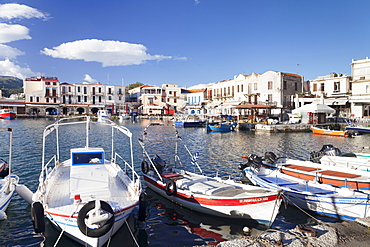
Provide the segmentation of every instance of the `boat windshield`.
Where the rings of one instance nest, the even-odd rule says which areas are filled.
[[[104,164],[104,160],[103,153],[101,152],[94,152],[90,153],[73,153],[72,156],[72,165],[76,165],[97,164]]]

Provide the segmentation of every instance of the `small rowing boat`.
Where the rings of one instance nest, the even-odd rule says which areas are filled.
[[[346,137],[350,137],[350,135],[347,131],[335,130],[328,128],[321,128],[312,126],[311,129],[314,134],[326,135],[337,136]]]

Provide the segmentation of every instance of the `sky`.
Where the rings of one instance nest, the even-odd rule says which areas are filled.
[[[199,0],[54,0],[0,1],[0,75],[22,78],[34,76],[56,76],[61,82],[76,83],[87,82],[114,85],[127,85],[139,82],[149,85],[176,84],[182,87],[188,87],[231,79],[240,74],[263,73],[270,70],[302,75],[306,81],[335,72],[350,75],[352,59],[363,59],[370,56],[370,1],[356,0]]]

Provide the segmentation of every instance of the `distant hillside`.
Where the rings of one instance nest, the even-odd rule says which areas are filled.
[[[7,76],[0,76],[0,89],[4,89],[2,88],[9,89],[18,89],[23,87],[23,80],[15,77]]]
[[[7,76],[0,76],[0,88],[2,91],[3,98],[4,97],[8,97],[12,94],[21,93],[23,92],[23,80],[15,77]]]

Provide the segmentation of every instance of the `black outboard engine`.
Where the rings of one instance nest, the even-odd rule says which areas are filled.
[[[263,164],[262,162],[262,158],[254,154],[250,154],[245,158],[247,159],[247,163],[245,164],[240,164],[238,168],[241,170],[245,169],[245,168],[250,166],[257,169]]]
[[[276,160],[278,159],[276,155],[272,152],[265,152],[265,154],[264,158],[265,162],[272,164],[275,164]]]
[[[166,166],[166,162],[161,158],[157,155],[156,156],[156,157],[152,159],[153,163],[155,166],[157,170],[160,174],[162,173],[165,166]]]
[[[320,163],[320,159],[325,155],[332,156],[339,156],[342,152],[336,147],[330,144],[326,144],[325,146],[324,144],[320,151],[314,151],[310,153],[310,157],[309,160],[315,163]]]

